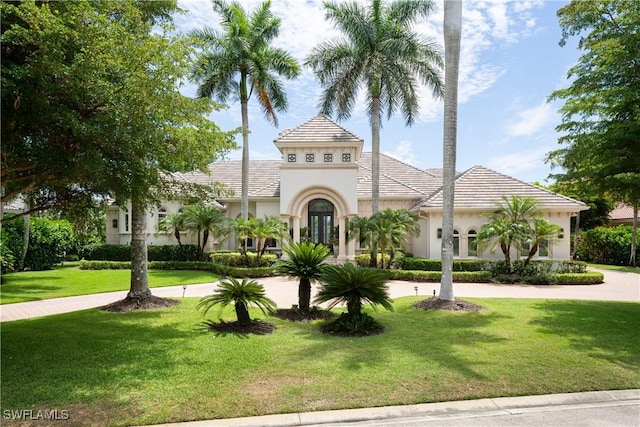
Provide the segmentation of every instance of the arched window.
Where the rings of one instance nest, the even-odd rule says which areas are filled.
[[[158,209],[158,213],[157,217],[158,221],[158,227],[159,227],[163,220],[167,215],[167,210],[164,208],[162,207]]]
[[[468,256],[472,257],[476,257],[478,256],[476,240],[477,236],[477,232],[473,229],[468,231]]]
[[[460,256],[460,235],[458,231],[454,229],[453,234],[453,256]]]
[[[127,208],[124,208],[124,216],[125,232],[129,232],[129,212]]]

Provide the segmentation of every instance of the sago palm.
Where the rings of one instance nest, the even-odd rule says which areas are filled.
[[[276,271],[280,274],[299,279],[298,295],[300,311],[309,311],[310,307],[311,291],[311,283],[319,280],[322,274],[329,266],[323,262],[330,256],[329,248],[325,245],[308,242],[301,242],[292,244],[282,249],[287,256],[276,264]]]
[[[238,98],[241,105],[243,146],[242,146],[241,217],[248,219],[249,140],[248,103],[254,91],[267,119],[277,127],[278,122],[276,112],[286,111],[288,104],[283,84],[279,76],[289,79],[297,77],[300,72],[299,65],[291,55],[282,49],[272,47],[270,43],[278,36],[281,20],[270,12],[270,1],[265,1],[249,14],[244,9],[239,1],[212,0],[213,10],[221,16],[222,32],[207,28],[192,32],[203,46],[191,74],[192,80],[198,83],[197,93],[199,97],[214,97],[222,103],[230,99]]]
[[[332,308],[341,303],[346,303],[348,315],[352,317],[360,317],[363,303],[370,303],[374,307],[379,304],[389,311],[393,311],[393,305],[386,288],[387,276],[382,270],[355,267],[351,264],[345,264],[341,266],[329,266],[320,278],[322,284],[314,302],[319,303],[329,302],[329,307]]]
[[[435,97],[442,97],[443,89],[439,73],[442,67],[440,49],[435,42],[413,30],[417,20],[428,17],[435,9],[435,3],[430,0],[400,0],[388,3],[381,0],[373,0],[367,5],[354,1],[343,3],[328,1],[324,3],[326,11],[325,16],[343,34],[342,38],[321,43],[313,49],[306,62],[313,70],[323,88],[322,99],[320,105],[323,113],[330,115],[335,111],[339,120],[349,118],[355,106],[360,87],[366,92],[368,113],[372,132],[372,213],[378,212],[379,192],[380,119],[384,111],[389,119],[396,111],[400,111],[404,117],[407,125],[411,125],[419,111],[418,89],[420,84],[428,86]]]
[[[251,321],[248,309],[251,306],[257,306],[266,316],[274,311],[277,306],[275,302],[267,297],[263,286],[254,280],[250,280],[245,278],[240,282],[234,278],[230,277],[221,281],[217,290],[211,295],[203,297],[197,305],[196,309],[202,309],[204,315],[215,306],[219,306],[223,308],[230,304],[234,304],[238,324],[245,326],[249,325]]]

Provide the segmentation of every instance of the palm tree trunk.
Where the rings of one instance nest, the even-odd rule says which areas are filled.
[[[239,325],[245,326],[249,325],[251,322],[250,316],[247,307],[245,303],[239,301],[235,303],[235,310]]]
[[[375,95],[372,98],[371,124],[372,132],[372,215],[375,215],[379,210],[379,191],[380,169],[380,100],[379,96]],[[377,244],[373,243],[371,249],[370,267],[377,268],[377,255],[378,251]]]
[[[131,207],[131,250],[132,256],[131,273],[130,290],[126,298],[129,299],[143,300],[152,296],[148,284],[148,262],[146,237],[146,214],[144,206],[137,201],[134,196]]]
[[[453,227],[456,153],[457,137],[457,102],[462,16],[462,0],[445,0],[444,5],[445,74],[444,121],[443,144],[443,203],[442,252],[441,256],[442,270],[441,288],[439,298],[445,300],[454,300],[453,285]]]
[[[249,137],[248,114],[248,104],[247,81],[246,75],[242,73],[240,87],[241,95],[242,134],[243,144],[242,148],[241,195],[241,217],[245,219],[249,218],[248,205],[249,166]]]
[[[308,312],[310,308],[311,288],[311,284],[309,278],[305,277],[300,278],[298,293],[299,301],[299,309],[302,311]]]

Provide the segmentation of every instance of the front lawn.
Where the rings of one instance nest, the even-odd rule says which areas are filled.
[[[588,263],[588,267],[614,271],[618,271],[632,273],[640,274],[640,267],[623,266],[611,265],[598,264]]]
[[[53,270],[11,273],[2,276],[2,286],[0,286],[0,304],[6,304],[70,296],[126,290],[130,288],[130,270],[80,270],[76,263],[55,267]],[[161,287],[188,284],[206,283],[218,280],[219,276],[204,271],[162,270],[149,270],[148,274],[150,287]]]
[[[1,393],[2,409],[66,409],[72,425],[132,425],[230,417],[494,397],[598,390],[640,388],[640,303],[589,301],[491,299],[471,299],[486,308],[480,312],[423,311],[412,308],[418,297],[406,297],[395,301],[395,312],[368,312],[387,328],[383,334],[364,338],[331,337],[320,333],[320,323],[290,323],[272,316],[267,319],[278,327],[273,334],[264,336],[217,335],[200,327],[205,318],[195,308],[198,299],[181,299],[182,303],[168,309],[121,314],[90,310],[2,324]],[[234,318],[231,306],[222,313],[227,320]],[[252,317],[262,317],[258,311],[252,311]],[[215,319],[215,308],[208,318]]]

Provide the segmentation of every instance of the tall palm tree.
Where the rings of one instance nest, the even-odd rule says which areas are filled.
[[[277,127],[278,123],[276,113],[286,111],[288,102],[280,76],[290,79],[297,77],[300,72],[300,67],[293,57],[284,50],[270,46],[271,41],[278,35],[281,21],[271,13],[269,0],[261,4],[249,15],[238,1],[213,0],[213,10],[221,16],[222,32],[209,28],[197,30],[192,33],[203,44],[203,49],[199,55],[192,71],[191,79],[199,84],[197,91],[199,97],[214,97],[222,103],[233,97],[239,98],[241,106],[243,143],[242,152],[241,217],[248,219],[249,134],[248,111],[248,102],[251,96],[255,92],[267,120]]]
[[[311,283],[318,280],[328,266],[323,262],[329,257],[330,253],[329,248],[325,245],[308,242],[297,242],[288,246],[283,249],[286,255],[286,259],[280,260],[276,265],[276,271],[280,274],[299,279],[298,295],[299,301],[299,310],[308,312],[310,308],[311,287]]]
[[[320,105],[323,113],[331,115],[335,109],[338,119],[349,118],[356,103],[360,86],[364,88],[368,101],[367,108],[372,130],[372,214],[379,211],[379,187],[380,119],[384,109],[389,119],[398,109],[402,112],[407,125],[412,125],[419,110],[417,90],[420,83],[428,86],[436,97],[441,97],[443,89],[439,73],[442,63],[439,50],[435,43],[425,36],[413,31],[413,25],[418,19],[427,17],[436,8],[432,0],[397,0],[387,4],[380,0],[373,0],[367,7],[358,2],[338,3],[334,1],[325,1],[325,16],[344,34],[344,38],[321,43],[314,48],[306,61],[324,88]]]
[[[454,198],[457,136],[458,84],[462,18],[462,0],[445,0],[444,5],[445,73],[444,123],[443,138],[443,212],[441,257],[442,271],[441,285],[439,299],[454,301],[453,284],[453,268]]]
[[[267,297],[263,286],[254,280],[250,280],[245,277],[240,283],[236,278],[229,277],[219,283],[218,289],[211,295],[203,297],[197,305],[196,309],[202,309],[204,315],[213,307],[217,305],[224,307],[232,303],[234,304],[238,324],[242,326],[247,326],[252,322],[248,311],[248,307],[254,305],[267,315],[275,310],[277,306],[275,302]]]

